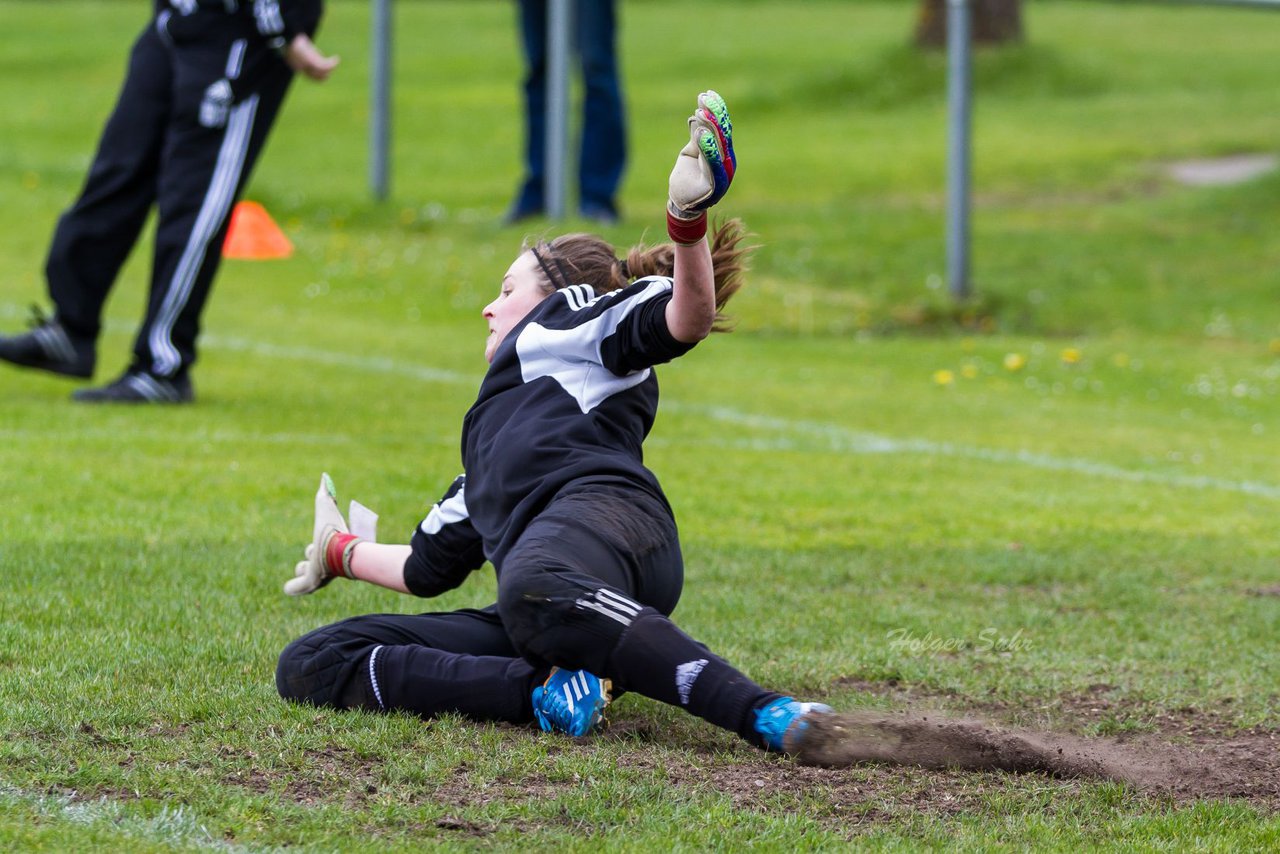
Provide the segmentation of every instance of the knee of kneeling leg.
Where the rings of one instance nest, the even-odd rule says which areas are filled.
[[[306,662],[310,660],[314,651],[307,648],[303,643],[303,639],[298,639],[289,644],[279,655],[275,675],[277,691],[282,698],[288,700],[302,700],[307,699],[303,692],[305,680],[302,675]]]
[[[276,670],[276,685],[279,695],[286,700],[307,703],[320,706],[335,705],[336,694],[340,687],[345,670],[343,658],[316,633],[295,640],[280,653]]]

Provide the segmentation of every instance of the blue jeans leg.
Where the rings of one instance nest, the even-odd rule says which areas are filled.
[[[546,90],[546,0],[521,0],[519,7],[521,36],[526,62],[526,75],[524,80],[525,116],[525,176],[511,210],[513,217],[539,213],[544,209],[544,158]]]
[[[627,149],[624,105],[616,49],[616,0],[587,0],[577,4],[578,46],[581,58],[585,92],[579,173],[580,193],[579,206],[584,211],[605,211],[616,214],[615,198],[625,168]]]

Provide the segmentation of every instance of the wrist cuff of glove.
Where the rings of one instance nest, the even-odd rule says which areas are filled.
[[[697,243],[705,237],[707,229],[707,216],[705,211],[699,211],[694,219],[687,219],[676,216],[669,207],[667,213],[667,221],[668,235],[673,242],[682,245],[692,245]]]
[[[351,560],[355,547],[364,540],[352,534],[335,531],[325,539],[323,560],[326,571],[331,575],[340,576],[350,579],[355,578],[351,568]]]

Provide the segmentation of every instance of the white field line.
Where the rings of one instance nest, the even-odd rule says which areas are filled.
[[[1239,481],[1208,476],[1139,471],[1083,458],[1060,457],[1034,452],[984,448],[923,439],[899,439],[823,423],[751,414],[727,408],[664,402],[664,407],[673,412],[696,414],[721,422],[751,429],[773,431],[784,435],[773,439],[745,439],[726,442],[730,446],[761,450],[820,451],[863,455],[902,454],[977,460],[1003,465],[1015,465],[1113,480],[1197,489],[1212,489],[1280,500],[1280,486],[1257,481]]]
[[[5,806],[33,809],[46,819],[61,819],[76,825],[94,827],[120,840],[130,839],[172,848],[190,848],[234,854],[245,852],[279,849],[246,848],[215,837],[181,805],[174,807],[164,806],[158,814],[150,818],[127,814],[120,803],[101,798],[94,800],[79,800],[70,796],[57,796],[33,793],[0,783],[0,812]]]
[[[814,446],[802,440],[817,441],[821,451],[858,455],[899,454],[977,460],[1004,466],[1020,466],[1096,478],[1200,490],[1209,489],[1280,500],[1280,485],[1251,480],[1245,481],[1199,475],[1139,471],[1085,458],[1061,457],[1029,451],[1012,451],[915,438],[899,438],[853,430],[838,425],[755,414],[729,408],[684,404],[667,396],[662,404],[666,411],[695,414],[735,426],[783,434],[772,440],[747,440],[745,447],[780,449],[801,452],[814,450]],[[360,356],[316,347],[284,346],[241,338],[207,334],[200,339],[204,347],[372,373],[399,376],[430,382],[478,387],[481,372],[467,373],[410,364],[389,358]],[[10,316],[18,314],[11,305],[0,314]],[[116,323],[108,323],[108,328],[118,332]],[[130,329],[121,323],[118,329]]]
[[[402,376],[423,381],[450,384],[471,384],[478,385],[481,373],[468,374],[447,370],[409,364],[383,357],[368,357],[343,353],[321,348],[298,346],[284,346],[238,338],[209,334],[201,337],[201,347],[247,353],[255,356],[296,361],[375,373]]]
[[[441,369],[407,364],[386,358],[358,356],[315,347],[287,346],[206,332],[200,336],[199,347],[246,353],[267,358],[275,358],[407,377],[425,381],[452,384],[479,384],[480,373],[467,374]],[[30,308],[14,303],[2,303],[0,307],[0,318],[9,327],[11,321],[26,320]],[[105,331],[132,337],[136,332],[136,325],[110,318],[103,325]],[[5,329],[3,334],[13,334],[22,330]]]
[[[743,447],[866,455],[897,454],[978,460],[1002,466],[1018,466],[1112,480],[1189,489],[1209,489],[1280,500],[1280,485],[1256,481],[1242,481],[1199,475],[1140,471],[1085,458],[1060,457],[1036,452],[994,449],[916,438],[896,438],[830,424],[749,413],[729,408],[688,404],[664,396],[663,407],[669,412],[693,414],[731,425],[782,434],[772,440],[744,440]],[[481,373],[468,374],[412,365],[386,358],[372,358],[307,347],[278,347],[244,340],[207,336],[204,345],[267,356],[456,385],[478,386]]]

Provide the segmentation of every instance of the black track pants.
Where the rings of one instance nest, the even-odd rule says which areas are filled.
[[[200,30],[199,38],[177,43],[150,24],[134,43],[122,92],[99,140],[99,147],[80,196],[59,220],[46,262],[46,277],[59,321],[80,338],[97,338],[104,303],[154,204],[158,217],[146,318],[136,337],[132,368],[168,378],[183,375],[195,360],[199,319],[219,263],[230,212],[244,186],[283,101],[293,74],[278,57],[257,55],[268,50],[239,20],[222,16]],[[201,104],[209,85],[252,66],[255,71],[252,88],[238,94],[219,126],[201,124]]]
[[[550,668],[539,669],[517,657],[495,608],[414,615],[380,614],[355,617],[316,630],[291,643],[281,654],[277,670],[277,688],[282,697],[324,706],[378,710],[400,709],[428,717],[454,711],[479,720],[531,721],[531,689],[545,679]]]

